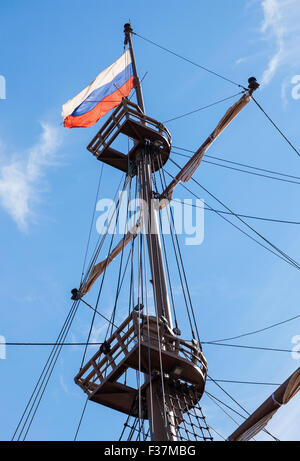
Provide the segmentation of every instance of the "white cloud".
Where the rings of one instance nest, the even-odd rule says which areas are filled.
[[[249,58],[247,55],[246,57],[242,57],[238,59],[235,61],[235,65],[239,65],[239,64],[247,62],[249,59]]]
[[[298,50],[298,46],[300,35],[300,10],[298,0],[262,0],[261,5],[264,17],[261,27],[261,32],[264,38],[269,42],[273,49],[272,53],[268,60],[266,69],[265,69],[261,80],[264,85],[268,84],[272,79],[280,68],[284,68],[289,71],[300,63],[300,59]]]
[[[102,323],[97,326],[93,326],[89,343],[97,343],[103,341],[104,333],[106,333],[107,329],[107,323]],[[90,346],[93,347],[99,348],[99,344],[98,346]]]
[[[69,390],[68,387],[65,382],[63,375],[60,375],[59,378],[61,386],[66,394],[69,394]]]
[[[39,202],[41,182],[48,167],[56,164],[55,158],[55,154],[61,143],[59,129],[47,123],[41,123],[42,129],[42,133],[37,143],[25,152],[25,155],[13,154],[8,162],[3,159],[7,156],[2,155],[0,166],[0,204],[4,209],[13,219],[17,224],[20,230],[24,231],[27,229],[29,219],[33,217],[33,207],[35,203]],[[2,144],[0,143],[2,154],[4,149]]]

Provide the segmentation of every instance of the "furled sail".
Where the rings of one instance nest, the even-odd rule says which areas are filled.
[[[111,252],[106,259],[100,262],[94,266],[89,277],[87,281],[80,290],[80,294],[83,295],[87,294],[92,286],[98,278],[104,271],[107,266],[115,259],[131,240],[139,233],[141,226],[141,219],[138,219],[137,223],[127,232],[122,239]]]
[[[233,105],[228,109],[226,113],[220,121],[217,126],[210,135],[200,147],[193,156],[181,170],[163,192],[162,197],[166,198],[171,199],[174,188],[182,181],[187,182],[192,176],[196,170],[199,166],[205,153],[215,140],[230,123],[249,102],[251,99],[251,93],[247,92]],[[162,201],[161,207],[164,207],[166,203]]]
[[[260,406],[260,407],[244,421],[244,423],[240,426],[228,437],[228,441],[247,441],[254,437],[258,433],[263,430],[272,417],[282,405],[287,404],[291,398],[295,396],[300,389],[300,366],[261,406]]]

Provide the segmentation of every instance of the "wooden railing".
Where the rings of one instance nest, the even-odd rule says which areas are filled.
[[[144,114],[137,105],[124,98],[120,105],[115,110],[90,143],[87,148],[92,153],[97,156],[101,155],[102,150],[111,145],[112,143],[118,135],[122,125],[127,120],[133,120],[150,128],[163,136],[167,145],[171,148],[171,136],[169,131],[163,124],[152,118]]]
[[[111,337],[107,340],[107,344],[110,348],[110,352],[106,354],[103,354],[100,349],[98,351],[86,364],[75,378],[75,382],[82,387],[85,391],[89,393],[99,386],[103,380],[115,370],[120,362],[137,343],[137,339],[135,331],[135,326],[133,320],[133,315],[131,314],[120,326]]]
[[[203,354],[197,345],[181,339],[173,335],[163,322],[155,317],[145,316],[136,312],[132,312],[127,318],[107,341],[110,351],[105,354],[99,350],[85,365],[75,378],[75,382],[87,393],[90,394],[112,375],[120,377],[127,367],[121,363],[135,346],[140,343],[148,346],[157,350],[165,351],[193,363],[200,368],[204,376],[206,376],[207,370],[207,364]]]

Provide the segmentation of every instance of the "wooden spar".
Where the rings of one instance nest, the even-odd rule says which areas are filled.
[[[110,265],[113,261],[121,252],[132,239],[140,232],[141,224],[141,219],[138,219],[137,223],[127,232],[119,243],[115,247],[110,253],[106,259],[100,262],[94,266],[89,277],[87,281],[80,290],[80,295],[86,295],[89,291],[92,286],[98,278],[104,271],[108,265]]]
[[[254,437],[258,433],[263,430],[272,417],[282,405],[287,404],[291,398],[295,396],[300,389],[300,366],[282,385],[278,387],[274,393],[251,415],[228,437],[228,441],[247,441]]]
[[[182,181],[187,182],[192,176],[200,164],[205,153],[215,140],[233,120],[239,113],[249,102],[252,94],[258,86],[257,82],[253,82],[249,84],[249,90],[233,105],[229,108],[214,130],[201,146],[190,160],[186,164],[163,192],[157,208],[162,209],[168,202],[171,198],[175,187]],[[83,295],[87,294],[91,287],[98,277],[102,274],[104,270],[115,258],[137,233],[130,231],[118,244],[108,257],[103,261],[94,266],[88,281],[80,291]],[[133,70],[135,68],[135,82],[138,102],[140,109],[144,112],[144,105],[141,88],[141,84],[136,72],[137,72],[134,54],[132,53]],[[152,246],[156,247],[156,242],[152,242]],[[154,269],[154,273],[157,274],[160,272]],[[163,283],[159,279],[156,284]],[[152,251],[152,255],[157,253],[157,251]],[[151,190],[148,195],[151,196]],[[128,42],[131,43],[130,37]]]
[[[257,82],[255,86],[250,88],[251,82],[249,85],[249,90],[233,105],[229,108],[217,126],[192,157],[180,171],[177,175],[165,189],[161,196],[162,199],[160,204],[160,208],[163,208],[171,198],[175,187],[182,181],[187,182],[192,176],[201,163],[205,153],[217,138],[232,121],[246,105],[250,102],[253,91],[258,87]]]

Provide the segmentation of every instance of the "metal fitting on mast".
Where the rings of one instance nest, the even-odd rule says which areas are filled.
[[[124,35],[125,33],[124,45],[127,45],[129,41],[129,34],[133,32],[133,30],[130,23],[126,23],[125,25],[124,23]]]
[[[248,89],[250,90],[249,92],[250,96],[254,91],[258,89],[260,85],[257,81],[255,77],[250,77],[248,80]]]

